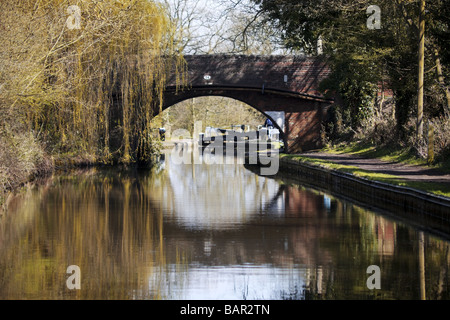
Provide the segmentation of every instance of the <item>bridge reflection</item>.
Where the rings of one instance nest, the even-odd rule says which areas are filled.
[[[340,291],[334,298],[344,297],[352,291],[351,286],[359,286],[359,290],[368,296],[365,286],[366,268],[375,260],[381,265],[395,256],[398,242],[397,223],[348,203],[337,200],[325,193],[296,185],[290,185],[276,179],[259,176],[242,166],[194,164],[175,165],[166,157],[159,175],[161,190],[154,198],[165,197],[160,203],[165,216],[164,235],[172,235],[169,246],[178,250],[166,250],[167,261],[176,261],[180,251],[189,259],[189,266],[181,273],[178,264],[171,264],[149,280],[152,286],[162,280],[172,283],[170,290],[164,292],[165,298],[216,299],[296,299],[332,297],[337,287]],[[362,257],[360,247],[372,253]],[[357,256],[358,260],[353,273],[348,271],[354,263]],[[211,292],[204,289],[210,287],[218,288]],[[392,293],[384,292],[385,297],[392,297]]]
[[[163,157],[160,164],[160,174],[156,176],[155,181],[156,189],[154,195],[162,205],[166,217],[175,221],[182,226],[193,229],[225,229],[241,225],[250,219],[257,212],[265,212],[277,214],[284,208],[284,200],[282,196],[282,188],[275,180],[253,174],[242,166],[233,165],[237,163],[242,163],[242,159],[230,156],[217,162],[225,164],[217,164],[213,157],[224,157],[223,155],[207,154],[208,160],[202,159],[203,153],[193,152],[188,155],[191,160],[189,164],[174,164],[169,157]]]

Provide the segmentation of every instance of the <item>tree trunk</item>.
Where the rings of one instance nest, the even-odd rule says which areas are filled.
[[[438,49],[435,48],[433,52],[435,62],[436,66],[436,74],[439,85],[441,87],[446,98],[446,106],[444,106],[444,112],[446,116],[446,117],[450,117],[450,91],[448,87],[446,86],[444,78],[442,71],[442,67],[440,61]]]
[[[424,66],[425,32],[425,21],[424,17],[425,13],[425,0],[421,0],[420,8],[419,29],[419,64],[418,87],[417,126],[417,137],[420,142],[423,136],[423,114],[424,92]]]

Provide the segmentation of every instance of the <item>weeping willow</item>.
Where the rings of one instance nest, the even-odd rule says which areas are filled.
[[[87,154],[96,162],[129,162],[148,161],[155,150],[151,135],[151,119],[161,109],[166,79],[170,73],[177,72],[181,81],[184,68],[183,59],[172,36],[174,27],[165,8],[158,2],[146,0],[127,0],[79,1],[48,0],[32,1],[21,0],[6,4],[0,18],[8,27],[1,40],[7,49],[0,49],[3,58],[8,56],[11,63],[8,68],[0,70],[0,76],[9,95],[0,101],[3,127],[12,122],[19,123],[34,132],[57,152],[76,155]],[[70,11],[70,6],[77,6],[78,11]]]

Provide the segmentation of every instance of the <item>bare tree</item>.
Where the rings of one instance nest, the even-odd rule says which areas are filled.
[[[261,12],[257,11],[255,4],[247,0],[226,0],[213,1],[191,0],[163,0],[170,11],[172,19],[177,26],[177,34],[182,44],[183,52],[187,54],[205,54],[224,53],[257,54],[289,53],[289,51],[283,48],[274,29],[262,19]]]

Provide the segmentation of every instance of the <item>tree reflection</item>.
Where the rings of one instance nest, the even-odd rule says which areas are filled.
[[[39,192],[25,202],[29,201],[32,205],[19,208],[14,214],[18,216],[33,215],[33,221],[16,221],[11,213],[12,222],[23,226],[19,232],[12,234],[7,229],[8,223],[2,224],[2,238],[6,238],[6,246],[2,246],[2,283],[0,296],[8,298],[56,299],[67,298],[92,299],[104,299],[157,298],[159,289],[148,288],[148,279],[157,265],[164,266],[166,257],[163,236],[162,212],[153,207],[148,195],[151,191],[147,185],[139,181],[136,172],[113,172],[91,170],[67,176],[55,177],[52,181],[52,187],[45,192]],[[70,265],[79,265],[82,275],[82,289],[71,291],[66,288],[66,268]]]
[[[239,165],[210,166],[194,165],[174,165],[167,158],[150,170],[89,169],[54,176],[39,188],[30,189],[11,202],[9,210],[0,221],[0,298],[5,299],[228,299],[418,299],[425,295],[427,299],[449,299],[448,286],[449,247],[448,242],[377,213],[365,209],[321,191],[276,178],[261,177]],[[66,267],[77,264],[81,270],[81,290],[69,290],[66,286]],[[369,290],[366,286],[368,265],[378,265],[381,270],[381,290]]]

